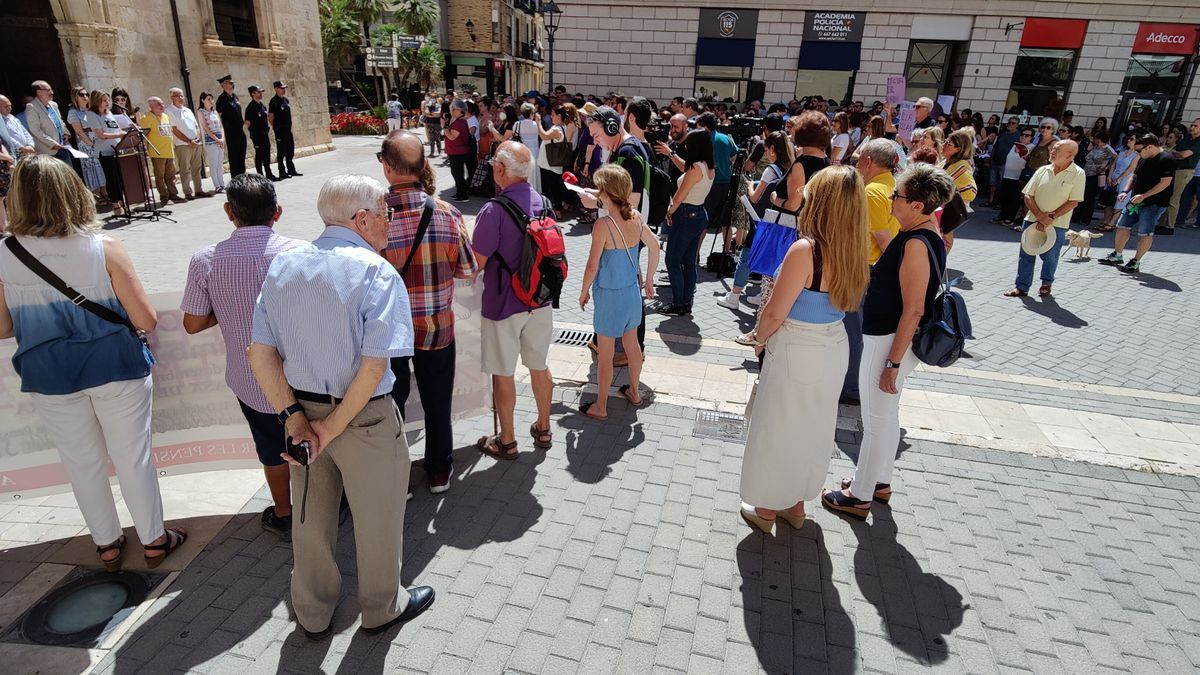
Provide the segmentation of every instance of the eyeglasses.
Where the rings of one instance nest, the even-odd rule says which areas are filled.
[[[392,220],[396,209],[389,207],[384,210],[380,211],[372,209],[360,209],[360,212],[365,212],[383,216],[389,221]]]
[[[1052,126],[1041,126],[1040,129],[1043,130],[1054,130],[1054,127]]]
[[[891,196],[892,200],[900,199],[906,201],[912,201],[904,195],[901,195],[898,191],[894,191]]]
[[[1133,149],[1137,152],[1141,152],[1145,150],[1147,146],[1142,146],[1140,147],[1135,145]]]

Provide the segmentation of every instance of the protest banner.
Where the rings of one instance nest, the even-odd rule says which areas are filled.
[[[902,76],[889,76],[887,80],[887,89],[886,102],[894,106],[901,104],[905,100],[906,92],[906,79]]]
[[[897,126],[897,139],[904,143],[909,143],[916,123],[916,113],[914,104],[910,102],[902,102],[900,110],[899,122]]]
[[[225,383],[225,346],[219,326],[191,336],[182,327],[181,293],[166,293],[150,296],[158,315],[158,326],[150,336],[157,363],[153,369],[154,393],[152,426],[154,463],[161,477],[209,470],[258,468],[260,464],[236,398]],[[20,391],[20,378],[9,363],[16,348],[15,339],[0,340],[0,386],[0,502],[67,491],[70,481],[29,395]],[[480,371],[480,290],[469,280],[457,281],[454,306],[457,354],[452,417],[459,420],[491,412],[490,378]],[[404,414],[406,430],[421,429],[423,417],[415,381]]]

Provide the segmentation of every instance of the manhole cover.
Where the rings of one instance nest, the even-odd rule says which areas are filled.
[[[79,568],[67,576],[64,581],[38,601],[22,618],[12,624],[12,629],[1,639],[6,642],[60,646],[94,647],[100,644],[111,631],[115,630],[167,575],[154,573],[122,571],[110,573],[93,569]]]
[[[592,332],[577,330],[571,330],[559,329],[553,343],[556,344],[574,346],[585,346],[593,340],[595,334]]]
[[[696,414],[696,420],[692,436],[735,442],[744,442],[746,437],[747,424],[745,416],[741,414],[704,410],[699,410]]]

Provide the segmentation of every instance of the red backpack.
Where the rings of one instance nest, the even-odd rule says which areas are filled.
[[[544,209],[537,218],[527,215],[517,203],[505,196],[497,196],[492,200],[500,205],[508,214],[512,223],[521,231],[523,238],[518,268],[513,270],[498,252],[493,255],[510,275],[512,288],[517,298],[526,305],[535,308],[540,307],[550,302],[554,308],[558,308],[561,291],[568,272],[568,266],[565,254],[565,241],[563,233],[550,212]]]

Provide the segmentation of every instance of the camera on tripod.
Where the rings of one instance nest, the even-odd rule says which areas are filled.
[[[762,118],[751,116],[736,115],[732,117],[724,132],[730,135],[739,147],[745,147],[753,139],[761,136],[763,126],[763,122]]]

